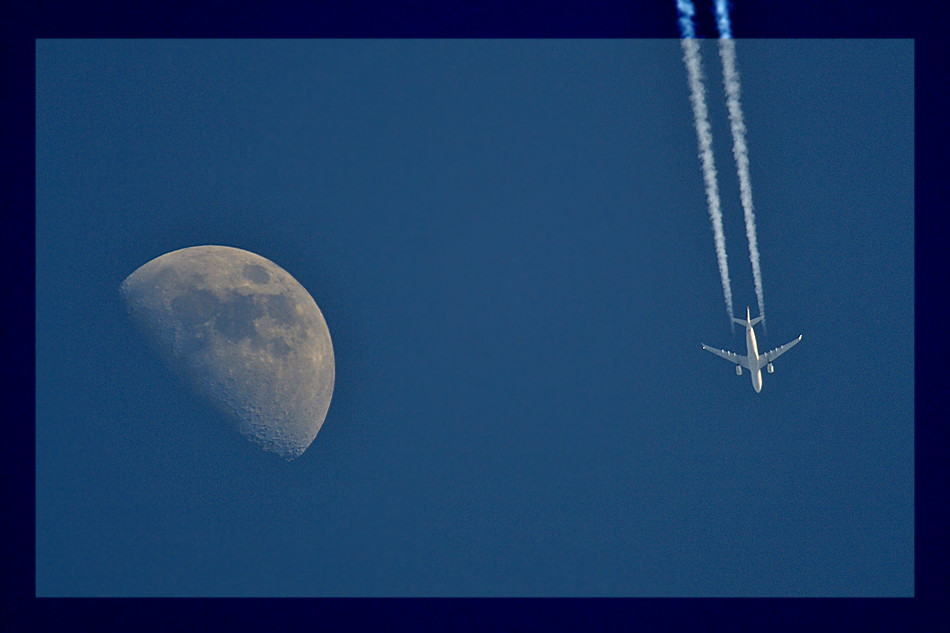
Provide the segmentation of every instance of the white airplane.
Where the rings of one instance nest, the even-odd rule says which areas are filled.
[[[718,350],[702,344],[702,348],[736,364],[736,373],[741,376],[743,366],[750,371],[754,390],[758,393],[762,388],[762,376],[761,369],[764,365],[769,373],[774,373],[772,362],[802,339],[801,335],[796,339],[782,346],[763,354],[758,353],[756,338],[752,327],[763,319],[762,315],[752,320],[747,306],[747,314],[745,320],[734,318],[732,320],[746,328],[747,357],[722,350]]]

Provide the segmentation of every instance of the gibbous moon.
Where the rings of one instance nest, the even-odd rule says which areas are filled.
[[[156,348],[196,390],[229,415],[242,435],[262,448],[291,460],[302,454],[315,438],[325,419],[333,391],[335,372],[333,349],[325,319],[309,292],[288,273],[264,257],[237,248],[207,245],[176,250],[149,261],[126,278],[119,288],[131,315]]]

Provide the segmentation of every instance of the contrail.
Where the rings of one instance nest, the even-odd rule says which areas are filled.
[[[695,33],[693,25],[693,18],[695,10],[691,0],[677,0],[677,6],[680,16],[679,21],[682,39],[691,39],[695,37]]]
[[[728,11],[728,0],[715,0],[715,6],[717,27],[720,34],[720,38],[725,39],[732,39],[730,18]]]
[[[740,90],[739,75],[736,67],[735,42],[721,31],[719,50],[723,68],[723,75],[733,143],[733,152],[737,167],[741,201],[743,209],[756,296],[758,305],[759,315],[763,317],[763,331],[765,327],[764,297],[759,254],[757,244],[755,221],[750,178],[748,152],[745,138],[746,132],[740,101]],[[716,5],[718,14],[720,4],[725,5],[725,0],[717,0]],[[728,30],[728,16],[725,21]]]
[[[717,176],[712,148],[712,138],[705,99],[705,91],[701,73],[701,64],[698,41],[690,37],[684,37],[681,41],[687,70],[696,130],[699,144],[702,169],[710,217],[712,222],[718,263],[727,311],[731,324],[734,315],[731,286],[730,285],[720,200],[717,182]],[[683,5],[688,5],[689,17],[693,14],[692,3],[687,0],[678,0],[678,6],[681,10],[681,28],[684,21]],[[692,32],[692,22],[688,18],[688,31],[684,27],[684,32]]]

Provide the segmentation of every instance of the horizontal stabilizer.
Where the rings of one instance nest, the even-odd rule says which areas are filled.
[[[733,321],[738,324],[743,326],[747,326],[747,321],[743,319],[732,318]],[[760,322],[764,318],[761,316],[751,319],[751,325],[753,326]]]

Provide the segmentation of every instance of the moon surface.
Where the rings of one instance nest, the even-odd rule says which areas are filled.
[[[307,290],[286,271],[262,256],[237,248],[209,245],[186,248],[167,253],[144,264],[122,282],[120,289],[131,316],[153,345],[191,386],[229,416],[240,433],[265,450],[291,460],[302,454],[316,437],[326,417],[334,387],[335,368],[331,337],[322,313]]]

